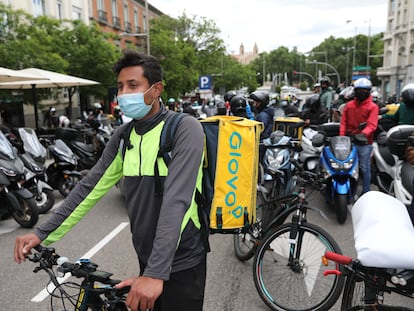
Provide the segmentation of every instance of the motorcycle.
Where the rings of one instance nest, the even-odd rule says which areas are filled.
[[[273,132],[269,138],[263,140],[263,144],[266,149],[260,169],[260,176],[258,187],[259,193],[264,196],[265,200],[269,201],[280,196],[286,195],[294,190],[297,178],[295,174],[295,167],[291,160],[292,153],[295,148],[295,141],[290,137],[285,135],[283,131],[278,130]],[[295,151],[293,157],[297,159],[298,155]]]
[[[3,219],[11,215],[19,225],[25,228],[31,228],[37,223],[39,216],[39,212],[32,194],[28,189],[22,187],[24,180],[24,164],[17,155],[17,151],[11,144],[4,134],[0,130],[0,214]]]
[[[382,131],[373,144],[373,156],[372,171],[373,181],[380,191],[396,197],[405,205],[410,205],[412,200],[413,186],[414,170],[412,166],[404,160],[405,150],[407,143],[414,143],[410,137],[414,130],[414,125],[397,125],[388,130],[388,132]]]
[[[54,161],[47,167],[46,172],[48,179],[49,183],[53,189],[57,189],[62,196],[66,197],[79,181],[82,179],[83,175],[79,172],[75,170],[78,164],[77,159],[70,148],[60,139],[56,139],[53,143],[49,145],[48,150]]]
[[[346,221],[348,209],[347,208],[348,204],[351,203],[356,193],[359,175],[359,170],[357,149],[353,143],[351,137],[347,136],[339,136],[339,123],[326,123],[319,126],[320,133],[313,138],[312,142],[315,147],[324,146],[320,158],[320,172],[326,181],[325,197],[328,203],[335,211],[338,222],[342,224]],[[365,144],[367,141],[366,135],[357,134],[353,136],[354,143]],[[361,124],[360,129],[362,129],[365,124]]]
[[[99,159],[106,144],[109,139],[109,135],[104,128],[97,127],[85,132],[88,138],[86,143],[78,140],[78,130],[71,128],[58,128],[55,133],[55,137],[64,141],[78,158],[78,169],[81,171],[91,169],[95,165]]]
[[[35,201],[38,207],[40,214],[45,213],[51,209],[55,202],[55,197],[53,189],[47,182],[47,177],[45,163],[47,152],[45,147],[40,142],[34,130],[30,128],[18,128],[17,130],[23,146],[24,153],[20,153],[19,156],[25,166],[25,182],[23,186],[33,193]]]
[[[299,161],[303,164],[303,168],[308,171],[317,172],[320,159],[320,155],[323,149],[323,146],[316,147],[312,144],[312,140],[314,136],[318,133],[317,127],[313,128],[308,127],[303,130],[300,147],[302,148],[299,154]]]

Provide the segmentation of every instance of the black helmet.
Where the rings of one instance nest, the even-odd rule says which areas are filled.
[[[402,90],[402,95],[403,101],[406,105],[410,107],[414,106],[414,83],[408,83]]]
[[[233,115],[240,116],[245,116],[246,112],[246,108],[247,102],[246,98],[242,95],[237,95],[233,96],[230,102],[230,108]]]
[[[312,95],[306,99],[306,103],[305,104],[310,110],[315,111],[319,108],[321,104],[320,100],[320,96],[317,94],[313,94],[315,95]]]
[[[329,86],[331,83],[331,81],[329,77],[325,76],[323,76],[322,78],[321,76],[320,82],[321,86],[323,84],[327,84]]]
[[[228,91],[224,96],[225,103],[226,102],[230,102],[233,97],[237,95],[236,91],[232,90],[230,91]]]
[[[267,106],[269,102],[269,96],[267,92],[260,91],[256,91],[252,93],[251,93],[249,97],[251,99],[257,102],[258,102],[262,103],[261,107],[263,108]]]

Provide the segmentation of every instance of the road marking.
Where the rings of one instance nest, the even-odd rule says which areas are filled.
[[[115,229],[106,236],[98,243],[86,253],[82,256],[79,258],[89,259],[94,255],[101,249],[117,235],[130,223],[127,222],[122,222],[122,223],[118,225]],[[54,284],[49,284],[46,288],[41,291],[41,292],[31,299],[32,302],[41,302],[50,295],[48,294],[51,293],[55,288]],[[62,278],[58,278],[58,281],[60,284],[66,281],[71,275],[69,274]]]

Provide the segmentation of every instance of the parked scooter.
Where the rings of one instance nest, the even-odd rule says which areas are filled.
[[[98,127],[92,130],[91,134],[89,134],[91,142],[87,143],[77,140],[78,135],[78,131],[76,129],[68,128],[57,128],[55,134],[56,138],[63,140],[69,147],[78,158],[78,170],[82,171],[90,169],[96,164],[99,159],[106,144],[104,133]]]
[[[0,130],[0,210],[1,218],[4,218],[10,215],[24,228],[31,228],[38,222],[39,212],[31,192],[21,186],[24,182],[24,165],[17,155],[17,151],[12,146],[4,134]]]
[[[263,144],[266,148],[262,163],[260,166],[260,178],[258,186],[258,189],[264,197],[267,202],[278,197],[291,193],[296,185],[295,166],[291,161],[292,153],[295,148],[295,143],[291,137],[285,135],[284,132],[278,130],[273,132],[269,138],[263,140]],[[297,158],[298,154],[296,152],[293,156]]]
[[[316,125],[314,128],[308,127],[303,130],[300,147],[302,148],[299,154],[299,161],[303,164],[303,168],[308,171],[317,172],[319,169],[320,155],[323,149],[323,146],[319,146],[317,147],[312,144],[312,139],[318,133]]]
[[[357,150],[352,141],[351,137],[347,136],[339,136],[339,123],[326,123],[319,126],[320,134],[316,134],[312,141],[313,145],[317,147],[324,145],[320,158],[320,168],[326,183],[325,197],[328,203],[335,210],[338,223],[343,224],[346,220],[348,211],[347,206],[355,196],[357,188],[359,175],[359,170]],[[353,136],[355,143],[364,144],[368,143],[365,135],[357,134]],[[359,128],[366,126],[364,124]]]
[[[50,155],[53,157],[54,162],[50,164],[47,168],[46,172],[48,177],[48,181],[53,189],[57,189],[62,196],[66,197],[69,193],[82,178],[83,176],[80,172],[75,170],[78,164],[77,159],[70,148],[60,139],[57,139],[48,147]]]
[[[412,199],[413,187],[414,169],[410,164],[404,161],[405,151],[409,138],[414,131],[414,125],[399,125],[393,127],[387,132],[381,132],[373,144],[373,161],[372,165],[373,175],[373,182],[377,185],[379,190],[388,194],[394,196],[406,205],[410,205]]]
[[[53,189],[47,182],[47,177],[45,164],[47,153],[46,149],[40,142],[34,130],[30,128],[18,128],[17,130],[23,146],[24,153],[19,154],[20,159],[22,160],[25,166],[25,183],[23,184],[25,188],[32,192],[40,213],[45,213],[51,209],[55,202],[55,197]]]

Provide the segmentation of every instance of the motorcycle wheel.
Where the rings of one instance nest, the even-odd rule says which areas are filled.
[[[43,188],[41,193],[35,196],[34,198],[40,214],[46,213],[48,211],[52,208],[55,202],[55,196],[53,190]]]
[[[80,177],[73,175],[71,175],[66,178],[62,177],[59,182],[58,185],[58,190],[61,195],[65,197],[66,197],[75,186],[80,180],[82,178],[78,178]]]
[[[337,194],[336,192],[334,199],[334,204],[336,212],[337,219],[340,224],[343,224],[346,220],[348,211],[347,207],[348,203],[348,195],[346,194]]]
[[[20,197],[16,197],[13,193],[8,193],[7,198],[9,202],[10,206],[10,211],[12,216],[21,227],[26,228],[31,228],[37,223],[39,216],[39,212],[37,206],[33,197],[26,199]]]

